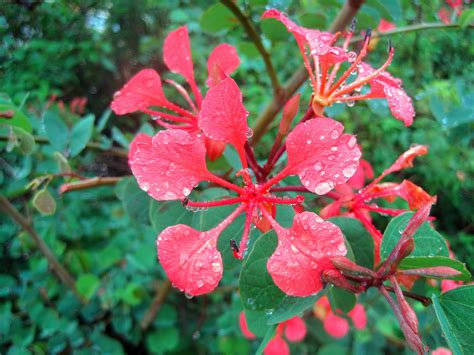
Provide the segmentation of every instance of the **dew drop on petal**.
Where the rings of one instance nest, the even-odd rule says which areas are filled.
[[[322,169],[322,163],[320,162],[316,162],[314,165],[314,170],[318,171]]]
[[[337,251],[344,252],[346,249],[344,243],[340,243],[342,244],[339,244],[337,248],[339,250]]]
[[[357,165],[353,164],[350,165],[343,169],[343,175],[348,178],[352,177],[354,174],[357,168]]]
[[[213,262],[212,265],[212,270],[215,272],[220,272],[222,269],[221,263],[217,262]]]
[[[307,139],[306,142],[307,144],[311,144],[312,142],[312,140],[311,139]]]
[[[337,139],[339,136],[339,132],[337,130],[333,130],[330,134],[330,137],[333,139]]]
[[[185,187],[186,188],[183,188],[182,192],[184,196],[188,196],[191,192],[191,191],[190,189]]]
[[[356,138],[355,136],[351,136],[347,143],[347,147],[350,149],[352,149],[356,146],[357,140],[356,142]]]
[[[196,286],[199,288],[203,287],[204,285],[204,284],[203,280],[199,280],[196,282]]]
[[[188,299],[192,299],[194,296],[186,292],[185,295],[186,298]]]

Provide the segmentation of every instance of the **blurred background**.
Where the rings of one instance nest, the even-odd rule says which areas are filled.
[[[223,4],[210,1],[110,0],[3,1],[0,8],[0,112],[14,111],[14,117],[0,118],[0,193],[9,199],[71,275],[84,304],[52,274],[47,262],[33,238],[5,214],[0,215],[0,352],[5,354],[86,353],[110,354],[133,353],[199,353],[245,354],[254,352],[259,343],[244,338],[237,322],[241,308],[237,290],[239,265],[226,274],[217,292],[190,300],[179,292],[162,287],[166,276],[156,260],[155,234],[169,224],[175,224],[174,205],[165,207],[148,199],[128,177],[113,185],[60,194],[58,188],[76,177],[120,177],[130,175],[126,157],[127,146],[137,132],[155,133],[157,127],[144,115],[114,116],[108,108],[115,92],[142,68],[153,68],[167,77],[161,49],[166,33],[184,24],[189,28],[197,84],[204,90],[207,58],[214,46],[225,41],[236,47],[242,63],[233,76],[241,88],[251,124],[272,98],[272,88],[261,56],[235,16]],[[387,181],[401,182],[406,177],[439,198],[433,212],[437,229],[445,236],[458,259],[474,266],[474,179],[474,92],[473,29],[465,25],[474,18],[467,1],[456,10],[443,1],[367,0],[357,15],[357,31],[378,27],[382,19],[390,22],[399,29],[424,22],[446,24],[443,28],[404,32],[390,37],[396,53],[389,72],[403,80],[405,90],[413,98],[417,114],[414,124],[408,128],[392,118],[384,100],[358,103],[349,110],[343,103],[330,108],[329,115],[346,124],[346,131],[356,133],[365,156],[378,175],[412,144],[428,144],[430,154],[416,159],[415,167],[390,177]],[[272,6],[286,12],[299,24],[326,30],[343,4],[342,0],[249,0],[236,2],[257,28],[276,68],[278,79],[285,83],[302,63],[298,47],[282,25],[272,20],[258,20],[265,9]],[[369,292],[367,299],[368,326],[336,340],[326,335],[318,318],[305,313],[308,333],[304,341],[290,346],[294,354],[368,354],[405,353],[403,336],[384,303]],[[431,310],[420,308],[423,333],[435,346],[443,343]],[[387,38],[374,36],[368,61],[377,68],[387,57]],[[257,146],[257,157],[263,159],[270,149],[276,132],[270,131]],[[233,165],[231,153],[212,164],[212,168],[225,170]],[[301,88],[304,108],[311,94],[307,84]],[[375,221],[382,227],[386,218]]]

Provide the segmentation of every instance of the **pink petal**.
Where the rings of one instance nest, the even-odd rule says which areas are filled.
[[[188,31],[186,26],[182,26],[176,30],[169,33],[164,42],[163,51],[163,58],[166,65],[170,70],[183,76],[190,85],[195,84],[193,65]]]
[[[441,283],[441,289],[442,293],[455,289],[462,285],[462,283],[458,281],[448,280],[442,280]]]
[[[246,320],[245,313],[243,312],[242,311],[239,315],[239,322],[240,328],[244,336],[248,339],[255,339],[256,337],[249,329]]]
[[[324,320],[323,325],[326,332],[333,337],[338,338],[344,337],[348,333],[349,329],[349,324],[347,320],[336,315],[330,310]]]
[[[451,15],[448,9],[444,7],[442,7],[437,13],[437,14],[440,19],[444,24],[449,25],[451,22]]]
[[[182,130],[164,130],[157,133],[153,138],[145,134],[138,134],[130,145],[129,164],[134,175],[141,189],[157,200],[169,200],[182,199],[189,195],[194,186],[204,179],[210,174],[206,167],[205,156],[206,152],[204,144],[201,139]]]
[[[208,76],[207,85],[210,87],[215,85],[236,70],[240,64],[240,60],[234,46],[224,43],[217,46],[211,53],[209,57],[207,66],[208,70]]]
[[[415,114],[411,98],[406,94],[404,90],[397,88],[389,86],[385,86],[384,89],[389,107],[394,117],[399,120],[403,121],[406,126],[410,126],[413,122]]]
[[[218,231],[212,230],[208,232],[200,232],[188,226],[182,224],[169,227],[162,231],[157,240],[158,258],[167,275],[174,286],[190,295],[195,296],[210,292],[216,288],[222,276],[223,270],[223,265],[221,255],[217,248]]]
[[[367,319],[365,309],[361,304],[356,304],[352,310],[348,313],[348,315],[352,320],[356,329],[363,329],[365,328],[367,323]]]
[[[247,134],[248,130],[247,119],[248,114],[242,102],[242,95],[239,88],[233,79],[227,78],[209,89],[202,103],[202,107],[198,120],[199,126],[208,138],[221,141],[232,144],[238,149],[243,146],[247,139]]]
[[[225,149],[226,145],[225,143],[220,141],[209,139],[210,138],[205,138],[205,142],[206,150],[207,155],[210,160],[210,161],[214,161],[220,157],[223,153]]]
[[[438,348],[432,351],[431,354],[432,355],[452,355],[452,353],[449,349],[442,347],[438,347]]]
[[[377,27],[377,31],[381,33],[386,32],[392,30],[396,28],[396,25],[384,19],[381,19]]]
[[[322,288],[321,273],[328,268],[333,268],[329,258],[333,256],[343,256],[347,253],[342,233],[338,227],[331,223],[325,221],[315,214],[310,212],[304,212],[295,215],[291,229],[275,228],[278,236],[278,245],[274,253],[267,262],[267,268],[275,283],[286,294],[294,296],[308,296],[319,292]]]
[[[286,142],[288,157],[288,164],[287,168],[290,174],[297,174],[300,178],[302,183],[307,189],[320,195],[325,194],[331,190],[337,185],[344,183],[353,176],[357,169],[361,152],[357,145],[355,136],[347,134],[341,134],[344,128],[342,124],[329,118],[315,118],[298,125],[289,135]]]
[[[113,101],[111,105],[112,110],[118,115],[122,115],[145,109],[150,106],[166,106],[168,102],[164,95],[159,74],[154,69],[143,69],[138,73],[119,91],[115,93]]]
[[[281,338],[282,337],[278,335],[271,339],[267,345],[264,350],[264,355],[290,355],[290,350],[288,344]]]
[[[307,331],[305,322],[300,317],[296,316],[284,322],[285,326],[285,330],[284,330],[286,338],[291,342],[298,342],[302,340],[305,336]]]
[[[428,147],[424,145],[413,145],[410,149],[406,151],[401,155],[400,155],[394,163],[382,173],[382,176],[385,176],[391,173],[407,168],[412,167],[414,159],[418,156],[425,155],[428,153]]]

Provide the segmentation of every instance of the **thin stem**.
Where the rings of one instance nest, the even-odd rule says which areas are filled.
[[[239,259],[242,259],[246,250],[249,238],[250,232],[251,223],[254,209],[255,207],[254,203],[250,203],[247,207],[246,212],[246,218],[244,226],[244,228],[241,241],[239,247],[239,253],[238,255]]]
[[[40,251],[48,261],[51,268],[61,282],[72,291],[82,304],[85,304],[86,302],[79,293],[76,288],[74,278],[59,261],[48,246],[32,227],[28,221],[5,197],[0,195],[0,209],[4,211],[13,220],[25,230],[32,238]]]
[[[289,80],[284,84],[280,95],[272,99],[256,120],[252,128],[254,132],[252,139],[252,144],[254,145],[259,142],[269,126],[283,106],[286,101],[292,96],[307,79],[308,74],[304,66],[301,66]],[[436,29],[460,29],[459,24],[429,23],[422,23],[398,28],[385,32],[377,34],[379,38],[420,31]],[[331,27],[331,32],[343,30],[351,21],[356,14],[364,0],[357,1],[348,1],[341,10],[337,18]],[[360,36],[354,36],[350,41],[351,44],[356,43],[364,38]],[[359,7],[351,6],[348,2],[359,3]]]
[[[206,201],[202,202],[198,201],[194,202],[187,199],[183,201],[183,204],[186,208],[187,206],[192,207],[205,207],[203,208],[211,207],[215,207],[234,204],[243,202],[247,199],[245,199],[241,197],[235,197],[237,198],[224,199],[216,201]]]
[[[251,21],[232,0],[221,0],[221,3],[227,7],[237,18],[250,38],[254,43],[261,56],[264,61],[268,74],[271,80],[275,96],[279,96],[281,88],[278,78],[269,54],[264,47],[260,37]]]
[[[73,191],[88,189],[108,185],[113,185],[117,183],[123,177],[95,177],[93,178],[87,179],[75,182],[62,184],[59,189],[60,193],[65,193]]]
[[[148,109],[143,109],[142,111],[153,116],[158,116],[159,118],[163,118],[168,120],[171,121],[183,123],[194,123],[196,119],[192,119],[188,117],[177,116],[175,115],[159,111]]]
[[[171,290],[173,285],[171,283],[167,278],[158,288],[154,297],[152,303],[141,320],[140,325],[142,330],[146,330],[150,325],[155,318],[164,301]]]
[[[164,81],[166,82],[175,87],[175,88],[181,95],[185,100],[193,111],[193,112],[197,114],[198,112],[198,110],[196,106],[190,97],[188,93],[183,86],[179,84],[172,80],[168,79]]]
[[[403,295],[409,298],[416,300],[420,302],[426,307],[432,304],[432,300],[430,298],[408,291],[406,291],[402,290]],[[384,289],[390,292],[395,293],[395,289],[392,286],[384,285]]]
[[[376,212],[382,214],[393,216],[397,216],[407,211],[405,210],[399,209],[385,208],[373,205],[362,204],[360,207],[361,208]]]
[[[276,186],[271,188],[270,191],[271,192],[300,192],[313,193],[307,189],[303,186],[299,185],[289,185],[287,186]]]
[[[227,188],[236,192],[239,194],[243,194],[245,192],[242,188],[223,179],[218,176],[217,176],[213,174],[211,172],[207,178],[207,179],[216,184]]]
[[[303,203],[304,201],[304,197],[300,195],[299,195],[295,198],[288,198],[268,197],[262,197],[262,201],[269,203],[284,204],[294,205]]]

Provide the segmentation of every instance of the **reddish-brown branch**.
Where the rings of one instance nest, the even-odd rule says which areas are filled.
[[[122,177],[95,177],[93,178],[87,179],[76,182],[62,184],[59,189],[60,193],[65,193],[78,190],[88,189],[108,185],[112,185],[117,183]]]
[[[172,286],[170,281],[167,279],[159,286],[153,299],[152,303],[146,312],[144,316],[141,321],[140,325],[142,330],[147,330],[150,325],[155,318],[164,301],[171,290]]]
[[[79,299],[81,303],[85,304],[86,302],[79,293],[76,288],[74,279],[71,275],[58,260],[48,246],[32,227],[28,221],[4,196],[0,196],[0,209],[8,215],[30,235],[40,251],[48,261],[49,264],[52,270],[59,280],[61,282],[72,291],[75,296]]]

